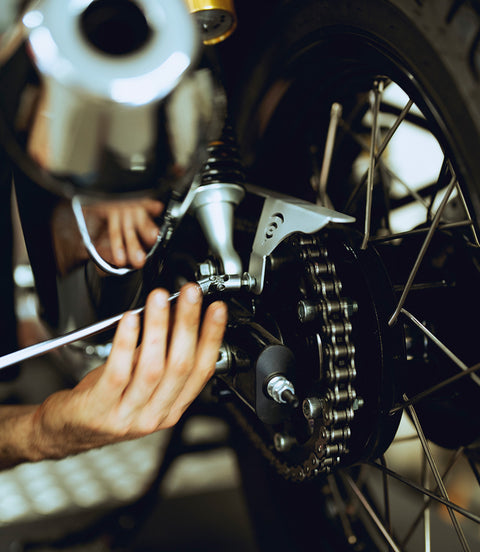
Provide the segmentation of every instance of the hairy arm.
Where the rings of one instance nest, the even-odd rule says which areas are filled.
[[[146,306],[142,342],[137,348],[140,329],[139,316],[129,312],[123,317],[115,334],[111,353],[106,363],[88,374],[75,388],[51,394],[41,405],[11,406],[0,407],[0,468],[7,468],[23,462],[64,457],[97,447],[143,436],[174,425],[200,392],[213,374],[227,319],[226,305],[218,301],[208,307],[201,323],[201,293],[195,284],[187,284],[181,291],[175,310],[171,313],[166,290],[156,290],[149,295]]]
[[[40,460],[40,457],[36,457],[34,439],[34,416],[38,406],[32,405],[24,405],[18,406],[2,405],[0,408],[0,469],[4,469],[12,467],[22,462]]]

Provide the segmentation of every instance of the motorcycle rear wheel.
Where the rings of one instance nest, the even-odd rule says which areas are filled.
[[[422,540],[432,542],[429,517],[432,506],[428,491],[448,502],[451,534],[434,543],[434,550],[469,549],[473,531],[441,491],[442,477],[428,487],[426,464],[439,468],[429,457],[434,442],[440,455],[452,449],[450,465],[463,461],[475,487],[480,484],[477,443],[480,433],[475,406],[479,398],[478,383],[465,377],[457,387],[449,387],[408,407],[407,400],[462,370],[452,366],[436,348],[435,339],[463,362],[463,369],[479,364],[475,324],[468,325],[468,313],[478,313],[480,189],[480,157],[477,151],[480,140],[480,4],[475,1],[400,0],[270,2],[268,16],[245,25],[234,48],[253,53],[237,80],[233,77],[235,126],[249,181],[315,201],[322,165],[325,161],[328,130],[332,125],[331,107],[334,103],[343,109],[330,160],[326,194],[336,210],[355,215],[367,247],[376,247],[389,274],[399,301],[389,323],[404,325],[409,359],[398,385],[405,402],[399,405],[414,421],[414,432],[421,445],[415,452],[424,455],[420,472],[412,479],[386,465],[398,439],[381,459],[374,458],[307,484],[293,484],[279,480],[260,460],[254,464],[246,443],[239,446],[239,455],[252,513],[258,526],[262,550],[306,550],[316,545],[337,550],[385,549],[419,550]],[[401,195],[392,183],[396,176],[388,165],[376,171],[372,180],[357,175],[364,147],[387,136],[393,118],[402,126],[412,125],[428,133],[441,153],[438,178]],[[416,485],[420,502],[394,489],[397,502],[404,501],[416,514],[406,522],[392,519],[397,506],[390,505],[391,482],[399,477],[407,488]],[[425,219],[407,224],[406,235],[391,226],[395,210],[424,202]],[[413,103],[402,117],[402,106],[380,101],[379,88],[398,91]],[[454,190],[455,200],[446,198],[443,212],[434,199]],[[474,523],[479,523],[478,508],[467,508]],[[373,174],[372,159],[379,151],[374,149],[368,159]],[[414,533],[421,520],[425,530]],[[377,471],[381,478],[364,474]]]

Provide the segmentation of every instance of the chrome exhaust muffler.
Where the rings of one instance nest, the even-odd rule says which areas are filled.
[[[16,167],[15,186],[23,232],[35,280],[41,316],[51,334],[58,335],[96,322],[136,306],[156,282],[162,259],[163,246],[188,207],[209,142],[217,138],[223,123],[223,95],[208,69],[198,67],[201,56],[201,41],[196,23],[183,0],[37,0],[29,2],[14,26],[0,38],[0,141]],[[145,201],[167,204],[162,215],[151,215],[159,231],[157,241],[140,265],[116,263],[113,244],[105,241],[108,213],[102,202],[113,199],[122,203],[113,205],[113,214],[144,209]],[[104,258],[97,256],[96,246]]]
[[[215,137],[215,90],[209,71],[194,70],[200,54],[197,27],[183,0],[39,0],[31,3],[8,38],[2,41],[0,55],[2,84],[7,84],[10,92],[0,99],[0,107],[3,114],[0,135],[7,149],[21,169],[41,184],[57,193],[69,196],[80,194],[107,196],[170,190],[183,195],[201,164],[205,145]]]

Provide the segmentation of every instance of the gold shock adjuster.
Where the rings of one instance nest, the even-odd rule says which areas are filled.
[[[202,39],[204,44],[209,45],[213,45],[223,41],[232,34],[235,29],[237,24],[237,20],[235,8],[233,0],[186,0],[189,10],[196,18],[199,25]]]

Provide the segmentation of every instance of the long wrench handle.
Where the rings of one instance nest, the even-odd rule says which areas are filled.
[[[122,313],[85,327],[69,332],[61,336],[57,337],[35,344],[0,357],[0,371],[10,366],[42,355],[68,344],[90,337],[114,327],[118,324],[122,317],[126,313]],[[139,314],[143,313],[145,307],[143,306],[131,311],[131,312]],[[179,296],[178,292],[171,295],[168,300],[173,301]]]
[[[42,355],[68,344],[90,337],[114,327],[118,324],[125,312],[104,320],[51,339],[30,346],[0,357],[0,371],[10,366]],[[197,284],[204,295],[226,291],[234,291],[244,288],[251,288],[253,284],[249,275],[246,273],[243,275],[224,275],[211,276],[198,281]],[[170,295],[168,299],[169,302],[176,300],[181,293],[177,292]],[[145,306],[130,311],[139,314],[143,313]]]

